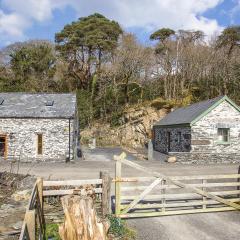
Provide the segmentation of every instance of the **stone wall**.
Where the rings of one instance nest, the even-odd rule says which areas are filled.
[[[163,153],[172,152],[188,152],[190,151],[191,137],[191,131],[190,127],[175,127],[177,128],[171,127],[166,127],[162,128],[158,126],[155,126],[153,132],[154,130],[154,148],[155,150]],[[168,133],[170,133],[170,146],[168,147]]]
[[[191,147],[191,152],[195,153],[216,154],[227,154],[236,153],[236,154],[240,152],[240,112],[227,102],[225,101],[222,103],[193,125],[191,129],[192,134]],[[230,128],[230,139],[229,143],[219,143],[217,136],[218,128]]]
[[[222,153],[224,154],[219,153],[213,154],[215,153],[203,153],[179,152],[172,152],[168,154],[171,156],[176,156],[177,162],[185,164],[205,164],[224,163],[240,163],[240,154],[230,154]]]
[[[65,161],[69,156],[69,119],[10,119],[0,119],[0,135],[7,135],[7,159],[13,159],[18,160],[20,157],[20,161]],[[76,120],[70,119],[70,159],[72,159],[76,143],[76,137],[77,127]],[[43,153],[40,155],[37,154],[37,134],[41,133],[43,137]]]

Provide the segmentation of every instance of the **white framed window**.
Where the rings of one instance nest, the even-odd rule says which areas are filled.
[[[230,129],[228,128],[218,128],[217,131],[217,141],[220,143],[226,143],[230,142]]]

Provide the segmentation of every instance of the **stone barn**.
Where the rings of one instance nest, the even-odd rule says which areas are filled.
[[[76,98],[76,94],[55,94],[37,93],[33,94],[27,93],[0,93],[0,159],[3,160],[11,160],[9,159],[24,161],[68,161],[72,159],[75,159],[80,152],[80,140]]]
[[[168,114],[153,126],[153,144],[156,151],[176,156],[178,161],[187,162],[236,162],[240,162],[240,108],[231,100],[226,96],[221,96],[216,98],[200,102],[184,107],[175,110]]]

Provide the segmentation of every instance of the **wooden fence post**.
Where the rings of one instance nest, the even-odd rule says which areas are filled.
[[[203,200],[202,198],[203,202],[202,208],[205,209],[207,208],[207,205],[205,203],[207,200],[206,196],[203,196]],[[202,183],[204,186],[207,182],[207,180],[206,179],[202,179]],[[206,191],[206,187],[203,187],[202,190],[205,191]]]
[[[166,194],[166,189],[164,187],[166,183],[166,180],[164,179],[161,180],[161,184],[162,188],[161,191],[162,199],[161,197],[162,208],[162,212],[165,212],[165,207],[166,201],[165,196],[162,196]]]
[[[111,178],[109,174],[109,172],[102,172],[101,170],[100,175],[101,180],[102,178],[102,213],[103,217],[106,217],[110,212],[111,190]]]
[[[44,215],[43,202],[43,178],[38,178],[37,181],[37,189],[39,198],[40,206],[40,216],[42,224],[41,229],[42,234],[45,239],[45,236],[46,228]]]
[[[41,207],[42,209],[43,207],[43,178],[38,178],[37,181],[37,187],[40,201]]]
[[[35,240],[36,234],[35,216],[35,210],[28,210],[25,215],[25,220],[27,228],[28,233],[30,240]]]
[[[152,161],[153,159],[153,144],[151,138],[148,143],[148,160]]]
[[[240,166],[239,164],[238,173],[239,175],[240,173]],[[237,181],[238,182],[240,183],[240,178],[238,178]],[[237,190],[240,190],[240,186],[239,187],[238,185]],[[238,198],[240,198],[240,194],[239,193]]]
[[[116,161],[115,170],[115,214],[116,216],[120,215],[121,207],[121,194],[120,196],[121,192],[121,166],[122,168],[121,158],[120,158]]]

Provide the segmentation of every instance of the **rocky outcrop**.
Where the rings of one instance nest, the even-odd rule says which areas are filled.
[[[122,124],[117,127],[111,127],[110,124],[102,123],[96,123],[90,128],[84,129],[81,133],[82,143],[86,144],[86,143],[90,142],[92,138],[96,138],[98,147],[99,145],[103,146],[118,145],[127,146],[133,148],[137,148],[141,147],[148,142],[148,139],[151,138],[151,130],[154,123],[162,118],[167,114],[167,110],[165,109],[156,110],[155,108],[149,106],[145,107],[133,107],[128,109],[118,121]]]

